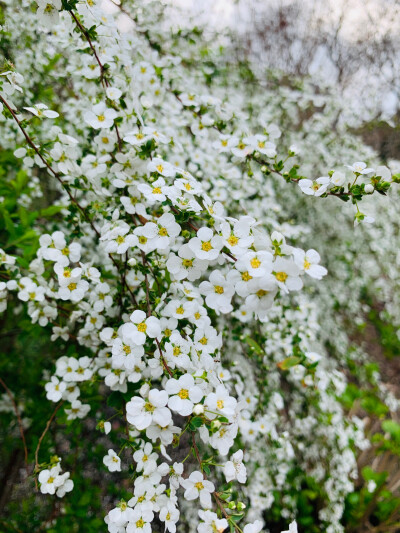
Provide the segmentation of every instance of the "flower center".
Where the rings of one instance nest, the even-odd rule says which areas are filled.
[[[268,292],[268,291],[261,289],[256,292],[258,293],[256,293],[259,298],[261,298],[269,293]]]
[[[202,242],[202,246],[201,247],[203,251],[207,251],[207,252],[211,250],[212,248],[211,242],[209,241],[204,241],[206,242]]]
[[[75,290],[77,288],[77,284],[75,283],[71,283],[68,285],[68,289],[71,291]]]
[[[227,240],[228,244],[231,246],[235,246],[237,245],[239,240],[235,235],[231,235]]]
[[[260,267],[261,263],[261,261],[256,257],[254,257],[250,262],[251,267],[254,269],[256,269]]]
[[[147,324],[144,322],[140,323],[137,326],[138,331],[145,333],[147,329]]]
[[[280,282],[285,282],[287,280],[288,276],[289,275],[285,272],[277,272],[275,275],[276,279]]]
[[[105,117],[102,113],[101,115],[97,116],[98,121],[102,122],[105,121]]]
[[[219,400],[218,399],[217,404],[218,409],[223,409],[224,405],[224,404],[223,400]]]
[[[202,482],[196,482],[194,486],[200,491],[204,489],[204,486]]]
[[[144,407],[145,411],[150,412],[154,412],[155,408],[150,402],[146,402]]]
[[[182,264],[185,268],[189,268],[193,266],[193,260],[191,259],[183,259],[182,262]]]
[[[186,389],[181,389],[178,394],[178,396],[182,399],[187,399],[189,396],[189,391]]]
[[[244,273],[243,271],[241,278],[242,276],[242,280],[246,282],[251,280],[252,279],[254,278],[248,273],[250,272],[246,271]]]
[[[223,294],[224,292],[224,288],[221,286],[217,286],[219,285],[215,286],[214,285],[215,293],[219,294]]]

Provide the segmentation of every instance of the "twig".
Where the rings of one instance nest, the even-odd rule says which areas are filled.
[[[105,69],[98,56],[95,48],[87,31],[77,18],[73,11],[69,11],[71,15],[79,29],[84,36],[88,43],[91,49],[100,68],[100,80],[104,88],[109,88],[109,83],[107,79],[104,75]],[[114,123],[116,133],[118,142],[118,150],[121,151],[122,149],[122,141],[119,132],[118,127],[116,123]]]
[[[12,393],[2,378],[0,378],[0,382],[4,388],[12,403],[14,411],[16,415],[19,427],[21,438],[23,443],[24,451],[25,463],[27,475],[29,476],[28,453],[26,442],[23,425],[22,421],[17,404]]]
[[[37,471],[39,467],[38,457],[39,455],[39,451],[43,440],[51,424],[51,423],[60,407],[63,405],[64,401],[62,401],[58,403],[51,416],[47,423],[45,428],[39,439],[35,452],[35,471]]]
[[[230,517],[229,515],[226,511],[223,505],[222,504],[217,492],[215,490],[212,494],[218,506],[223,514],[229,523]],[[195,452],[196,458],[199,464],[201,469],[202,462],[201,461],[198,448],[195,439],[195,433],[192,433],[192,444]],[[235,529],[240,532],[240,529],[234,524]],[[202,471],[205,480],[207,478],[206,474]]]

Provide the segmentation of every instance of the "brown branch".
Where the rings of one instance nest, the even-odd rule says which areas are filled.
[[[68,187],[63,181],[58,173],[56,172],[42,155],[22,125],[15,112],[3,97],[0,94],[0,100],[7,108],[23,134],[27,142],[34,150],[41,160],[61,185],[68,195],[71,201],[79,210],[82,214],[84,218],[90,225],[98,237],[101,237],[99,232],[90,219],[84,209],[73,196]]]
[[[15,414],[17,418],[20,433],[23,444],[24,450],[25,464],[27,475],[29,475],[28,456],[28,452],[26,442],[23,425],[22,421],[17,404],[12,393],[2,378],[0,378],[0,383],[4,388],[12,403]]]
[[[168,366],[163,354],[160,343],[156,337],[155,340],[159,350],[161,360],[165,369],[172,378],[173,374],[169,367]]]
[[[204,479],[208,479],[204,471],[203,473],[202,467],[202,463],[200,457],[198,448],[195,439],[195,434],[193,431],[192,436],[192,444],[195,452],[196,458],[202,471]],[[229,523],[230,517],[229,515],[226,511],[216,491],[212,493],[215,500],[222,513]],[[234,524],[235,529],[240,532],[240,529]]]
[[[107,79],[104,74],[105,70],[104,66],[101,62],[98,56],[95,48],[87,31],[73,12],[74,11],[70,11],[71,15],[79,29],[87,41],[89,45],[100,68],[100,80],[104,88],[109,88],[109,83]],[[122,142],[117,124],[114,123],[116,133],[118,142],[118,150],[121,151],[122,149]]]
[[[39,464],[38,460],[39,452],[42,442],[46,434],[50,427],[51,423],[60,407],[63,405],[64,401],[60,401],[57,405],[50,417],[43,432],[40,437],[35,451],[35,472],[37,472],[39,468]]]

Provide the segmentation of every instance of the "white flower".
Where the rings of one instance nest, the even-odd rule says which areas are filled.
[[[272,265],[273,257],[271,253],[266,251],[249,251],[242,256],[236,263],[235,266],[242,274],[242,281],[249,281],[249,276],[254,278],[263,277],[272,272]]]
[[[170,410],[166,407],[168,400],[168,393],[165,391],[160,391],[156,389],[152,389],[149,393],[148,399],[144,399],[138,396],[132,398],[126,405],[127,418],[128,422],[135,426],[139,430],[147,429],[153,422],[162,427],[168,426],[172,419]]]
[[[86,404],[81,404],[83,403],[79,400],[75,400],[71,402],[71,408],[69,409],[65,409],[65,413],[67,414],[67,420],[73,420],[77,418],[81,419],[85,417],[88,413],[90,410],[90,405]]]
[[[306,252],[300,249],[294,249],[292,253],[294,257],[295,262],[301,271],[303,271],[313,278],[320,280],[327,274],[327,269],[324,267],[318,264],[320,261],[320,255],[314,249],[310,249]]]
[[[296,521],[293,521],[289,526],[289,530],[287,530],[280,533],[298,533],[297,525]]]
[[[180,513],[173,505],[169,505],[161,508],[159,515],[160,521],[165,522],[165,529],[171,533],[176,533],[176,523],[179,519]]]
[[[243,450],[239,450],[231,456],[231,460],[226,463],[224,467],[224,472],[227,482],[237,479],[239,483],[246,483],[247,477],[246,467],[243,463]]]
[[[151,526],[154,516],[151,505],[145,506],[141,506],[141,509],[134,509],[129,521],[126,527],[126,533],[151,533],[152,529]]]
[[[73,480],[69,479],[70,475],[70,473],[68,472],[64,472],[66,473],[60,475],[60,476],[62,483],[58,488],[56,492],[57,497],[62,497],[68,492],[72,491],[74,486]]]
[[[60,115],[56,112],[52,110],[48,109],[48,106],[44,104],[38,103],[40,104],[36,104],[32,107],[25,107],[23,108],[30,112],[36,116],[40,118],[44,117],[49,118],[55,118],[59,116]]]
[[[209,393],[206,398],[204,403],[208,418],[212,419],[218,416],[223,416],[228,418],[232,418],[235,413],[237,402],[235,398],[230,396],[228,390],[222,384],[217,387],[215,392]]]
[[[234,222],[233,229],[229,223],[225,221],[221,223],[221,232],[223,240],[223,244],[233,253],[237,256],[245,253],[252,244],[254,240],[254,237],[250,235],[250,230],[249,217],[241,217],[240,219]]]
[[[299,290],[303,287],[303,283],[299,275],[300,271],[296,264],[290,260],[279,257],[275,261],[273,265],[273,273],[277,282],[278,286],[286,292]]]
[[[139,472],[143,470],[145,474],[147,469],[147,471],[152,471],[157,467],[157,462],[158,454],[154,452],[151,443],[146,443],[143,449],[137,450],[133,455],[133,459],[137,464],[135,469]]]
[[[126,235],[131,230],[128,224],[123,223],[101,237],[99,240],[106,241],[105,246],[105,251],[109,253],[114,253],[123,254],[131,247],[137,244],[137,239],[136,235],[132,234]]]
[[[188,244],[190,248],[195,254],[198,259],[211,261],[217,258],[221,249],[223,245],[222,238],[219,236],[214,234],[211,228],[206,227],[202,227],[197,231],[197,236],[191,239]]]
[[[237,140],[236,145],[231,148],[231,150],[232,154],[239,158],[244,158],[255,150],[250,146],[245,143],[244,140]]]
[[[119,89],[114,87],[107,87],[106,89],[106,93],[107,97],[111,100],[117,100],[121,97],[122,93],[123,92]]]
[[[176,172],[175,168],[171,164],[164,160],[159,158],[154,158],[148,163],[147,168],[150,173],[155,172],[165,177],[175,176]]]
[[[332,175],[330,179],[332,184],[339,187],[345,184],[346,178],[345,174],[339,171],[335,171]]]
[[[51,381],[45,384],[46,395],[47,399],[52,400],[50,401],[56,402],[60,401],[65,390],[67,386],[65,382],[59,380],[56,376],[52,376]]]
[[[36,13],[41,23],[50,28],[55,25],[59,23],[59,11],[62,5],[60,0],[38,0],[38,9]]]
[[[167,361],[170,368],[179,368],[188,369],[191,363],[189,355],[192,347],[192,342],[185,339],[180,335],[178,331],[173,331],[170,337],[169,342],[166,342],[164,348],[165,358]]]
[[[110,128],[114,124],[114,120],[117,116],[117,113],[114,109],[108,108],[104,102],[100,102],[92,107],[92,111],[86,111],[83,116],[84,120],[88,124],[93,128],[97,129],[106,128]]]
[[[153,316],[147,317],[145,311],[137,310],[131,314],[129,323],[125,323],[120,328],[120,332],[124,343],[134,345],[134,344],[142,345],[146,342],[146,337],[155,338],[161,335],[161,328],[159,319]]]
[[[70,300],[73,302],[77,302],[81,300],[85,295],[89,287],[88,281],[80,279],[73,278],[66,284],[61,286],[58,291],[58,296],[63,300]]]
[[[190,248],[188,244],[183,244],[178,251],[178,255],[171,252],[168,258],[166,265],[169,272],[173,275],[175,280],[181,280],[187,278],[190,282],[198,279],[207,268],[208,262],[197,258],[194,251]]]
[[[197,528],[198,533],[222,533],[227,530],[229,525],[227,520],[224,518],[219,519],[216,513],[209,510],[204,511],[200,509],[198,512],[199,516],[203,522],[198,525]]]
[[[165,185],[165,180],[160,176],[158,179],[150,184],[144,183],[138,185],[137,188],[145,197],[151,204],[155,203],[156,201],[161,202],[165,201],[166,197],[165,195],[167,188]]]
[[[208,307],[222,313],[229,313],[233,308],[231,304],[231,300],[234,293],[234,289],[227,279],[223,276],[219,270],[214,270],[211,274],[208,281],[203,281],[199,287],[200,293],[206,296],[206,303]]]
[[[252,148],[252,151],[256,151],[265,155],[271,158],[275,157],[276,153],[276,148],[275,144],[267,140],[267,138],[265,135],[257,134],[255,136],[249,137],[244,138],[243,141],[245,144]]]
[[[121,461],[117,454],[111,449],[108,450],[108,455],[104,456],[103,458],[103,462],[110,472],[119,471],[121,471]]]
[[[370,168],[367,168],[367,167],[366,163],[362,162],[356,162],[352,164],[354,165],[346,165],[346,167],[350,169],[352,172],[363,175],[366,174],[374,172],[374,169]]]
[[[185,479],[181,482],[182,486],[185,490],[184,496],[186,500],[193,500],[199,498],[201,505],[205,508],[211,508],[211,495],[215,490],[214,484],[207,480],[205,480],[202,473],[198,471],[195,471],[190,474],[189,478]]]
[[[40,484],[40,489],[43,494],[55,494],[56,490],[63,484],[64,480],[59,474],[60,472],[60,467],[58,463],[57,465],[51,468],[52,469],[47,469],[43,470],[39,473],[38,480]]]
[[[203,397],[203,392],[200,387],[196,385],[193,377],[189,374],[183,374],[178,380],[173,378],[168,380],[165,386],[166,391],[170,397],[168,401],[168,407],[174,411],[178,412],[182,416],[189,416],[193,411],[194,404],[198,403]]]
[[[376,176],[381,177],[382,177],[384,181],[389,181],[391,178],[391,172],[389,168],[385,166],[378,166],[376,170]]]
[[[304,178],[299,181],[298,184],[304,194],[309,195],[320,196],[326,192],[330,181],[330,177],[320,177],[314,181]]]

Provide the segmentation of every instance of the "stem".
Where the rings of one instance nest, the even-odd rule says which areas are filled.
[[[0,378],[0,383],[4,388],[12,403],[17,419],[21,437],[23,444],[24,450],[25,464],[27,475],[29,476],[28,456],[28,452],[26,442],[23,425],[22,421],[17,404],[12,393],[2,378]]]
[[[73,12],[74,11],[70,11],[71,15],[79,29],[87,41],[89,45],[100,68],[100,80],[104,88],[109,88],[109,83],[104,74],[105,69],[98,56],[95,48],[87,31]],[[118,141],[118,150],[121,151],[122,149],[122,141],[119,132],[117,124],[114,123],[116,133]]]
[[[38,462],[39,451],[43,440],[46,434],[50,427],[51,423],[60,407],[63,405],[64,401],[62,401],[58,403],[51,416],[47,423],[45,428],[42,434],[39,439],[35,452],[35,471],[38,471],[39,467],[39,460]]]

